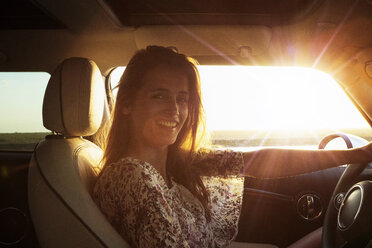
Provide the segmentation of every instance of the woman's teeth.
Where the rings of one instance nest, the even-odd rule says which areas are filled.
[[[170,128],[175,128],[177,126],[177,122],[169,121],[159,121],[158,124],[162,126],[164,126]]]

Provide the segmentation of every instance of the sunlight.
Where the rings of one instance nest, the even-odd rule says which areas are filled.
[[[209,66],[199,66],[201,76],[205,110],[207,115],[207,126],[209,130],[287,130],[351,128],[369,128],[368,124],[337,83],[328,74],[309,68],[277,67]]]
[[[369,125],[334,79],[326,73],[310,68],[288,67],[228,66],[198,66],[201,76],[204,105],[207,117],[207,130],[285,130],[295,131],[315,129],[328,129],[369,128]],[[112,87],[116,86],[125,67],[120,67],[111,74]]]

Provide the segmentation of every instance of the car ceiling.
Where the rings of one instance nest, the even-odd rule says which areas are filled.
[[[1,12],[0,70],[41,70],[51,72],[62,59],[72,56],[83,56],[95,60],[103,71],[117,65],[125,65],[136,50],[150,44],[156,44],[168,46],[176,46],[179,50],[197,58],[201,64],[232,64],[319,66],[323,70],[331,70],[343,52],[341,61],[372,44],[372,1],[368,0],[275,0],[239,0],[235,1],[223,0],[194,0],[190,1],[170,0],[129,1],[125,0],[33,0],[4,0],[2,4]]]
[[[159,45],[177,47],[179,51],[194,57],[202,64],[232,64],[274,66],[299,66],[317,68],[334,76],[365,113],[372,119],[372,105],[370,96],[372,92],[372,0],[191,0],[187,1],[177,0],[78,0],[3,0],[0,12],[0,71],[45,71],[51,73],[62,60],[69,57],[85,57],[94,60],[105,75],[111,68],[121,65],[126,65],[135,51],[148,45]]]

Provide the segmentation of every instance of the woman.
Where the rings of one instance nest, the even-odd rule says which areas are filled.
[[[353,162],[357,163],[368,162],[372,160],[370,145],[362,148],[344,151],[317,151],[270,149],[241,153],[237,152],[200,149],[204,131],[204,116],[201,99],[199,74],[193,60],[168,48],[154,46],[150,46],[136,53],[129,63],[120,81],[115,109],[104,155],[104,167],[94,189],[94,197],[98,205],[113,225],[132,247],[226,247],[236,235],[240,211],[243,186],[243,176],[264,177],[285,177],[324,169]],[[222,178],[212,184],[208,180],[212,175]],[[237,178],[233,185],[223,178]]]

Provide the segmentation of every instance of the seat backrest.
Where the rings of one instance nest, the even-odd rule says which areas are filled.
[[[93,143],[83,138],[94,134],[100,126],[105,108],[105,90],[101,74],[97,66],[93,61],[82,58],[71,58],[62,62],[50,78],[44,97],[43,108],[43,122],[45,127],[55,133],[46,137],[37,147],[34,152],[29,169],[28,192],[30,210],[36,233],[41,247],[121,247],[129,247],[127,244],[106,219],[94,202],[91,196],[92,189],[100,169],[99,164],[103,151]]]

